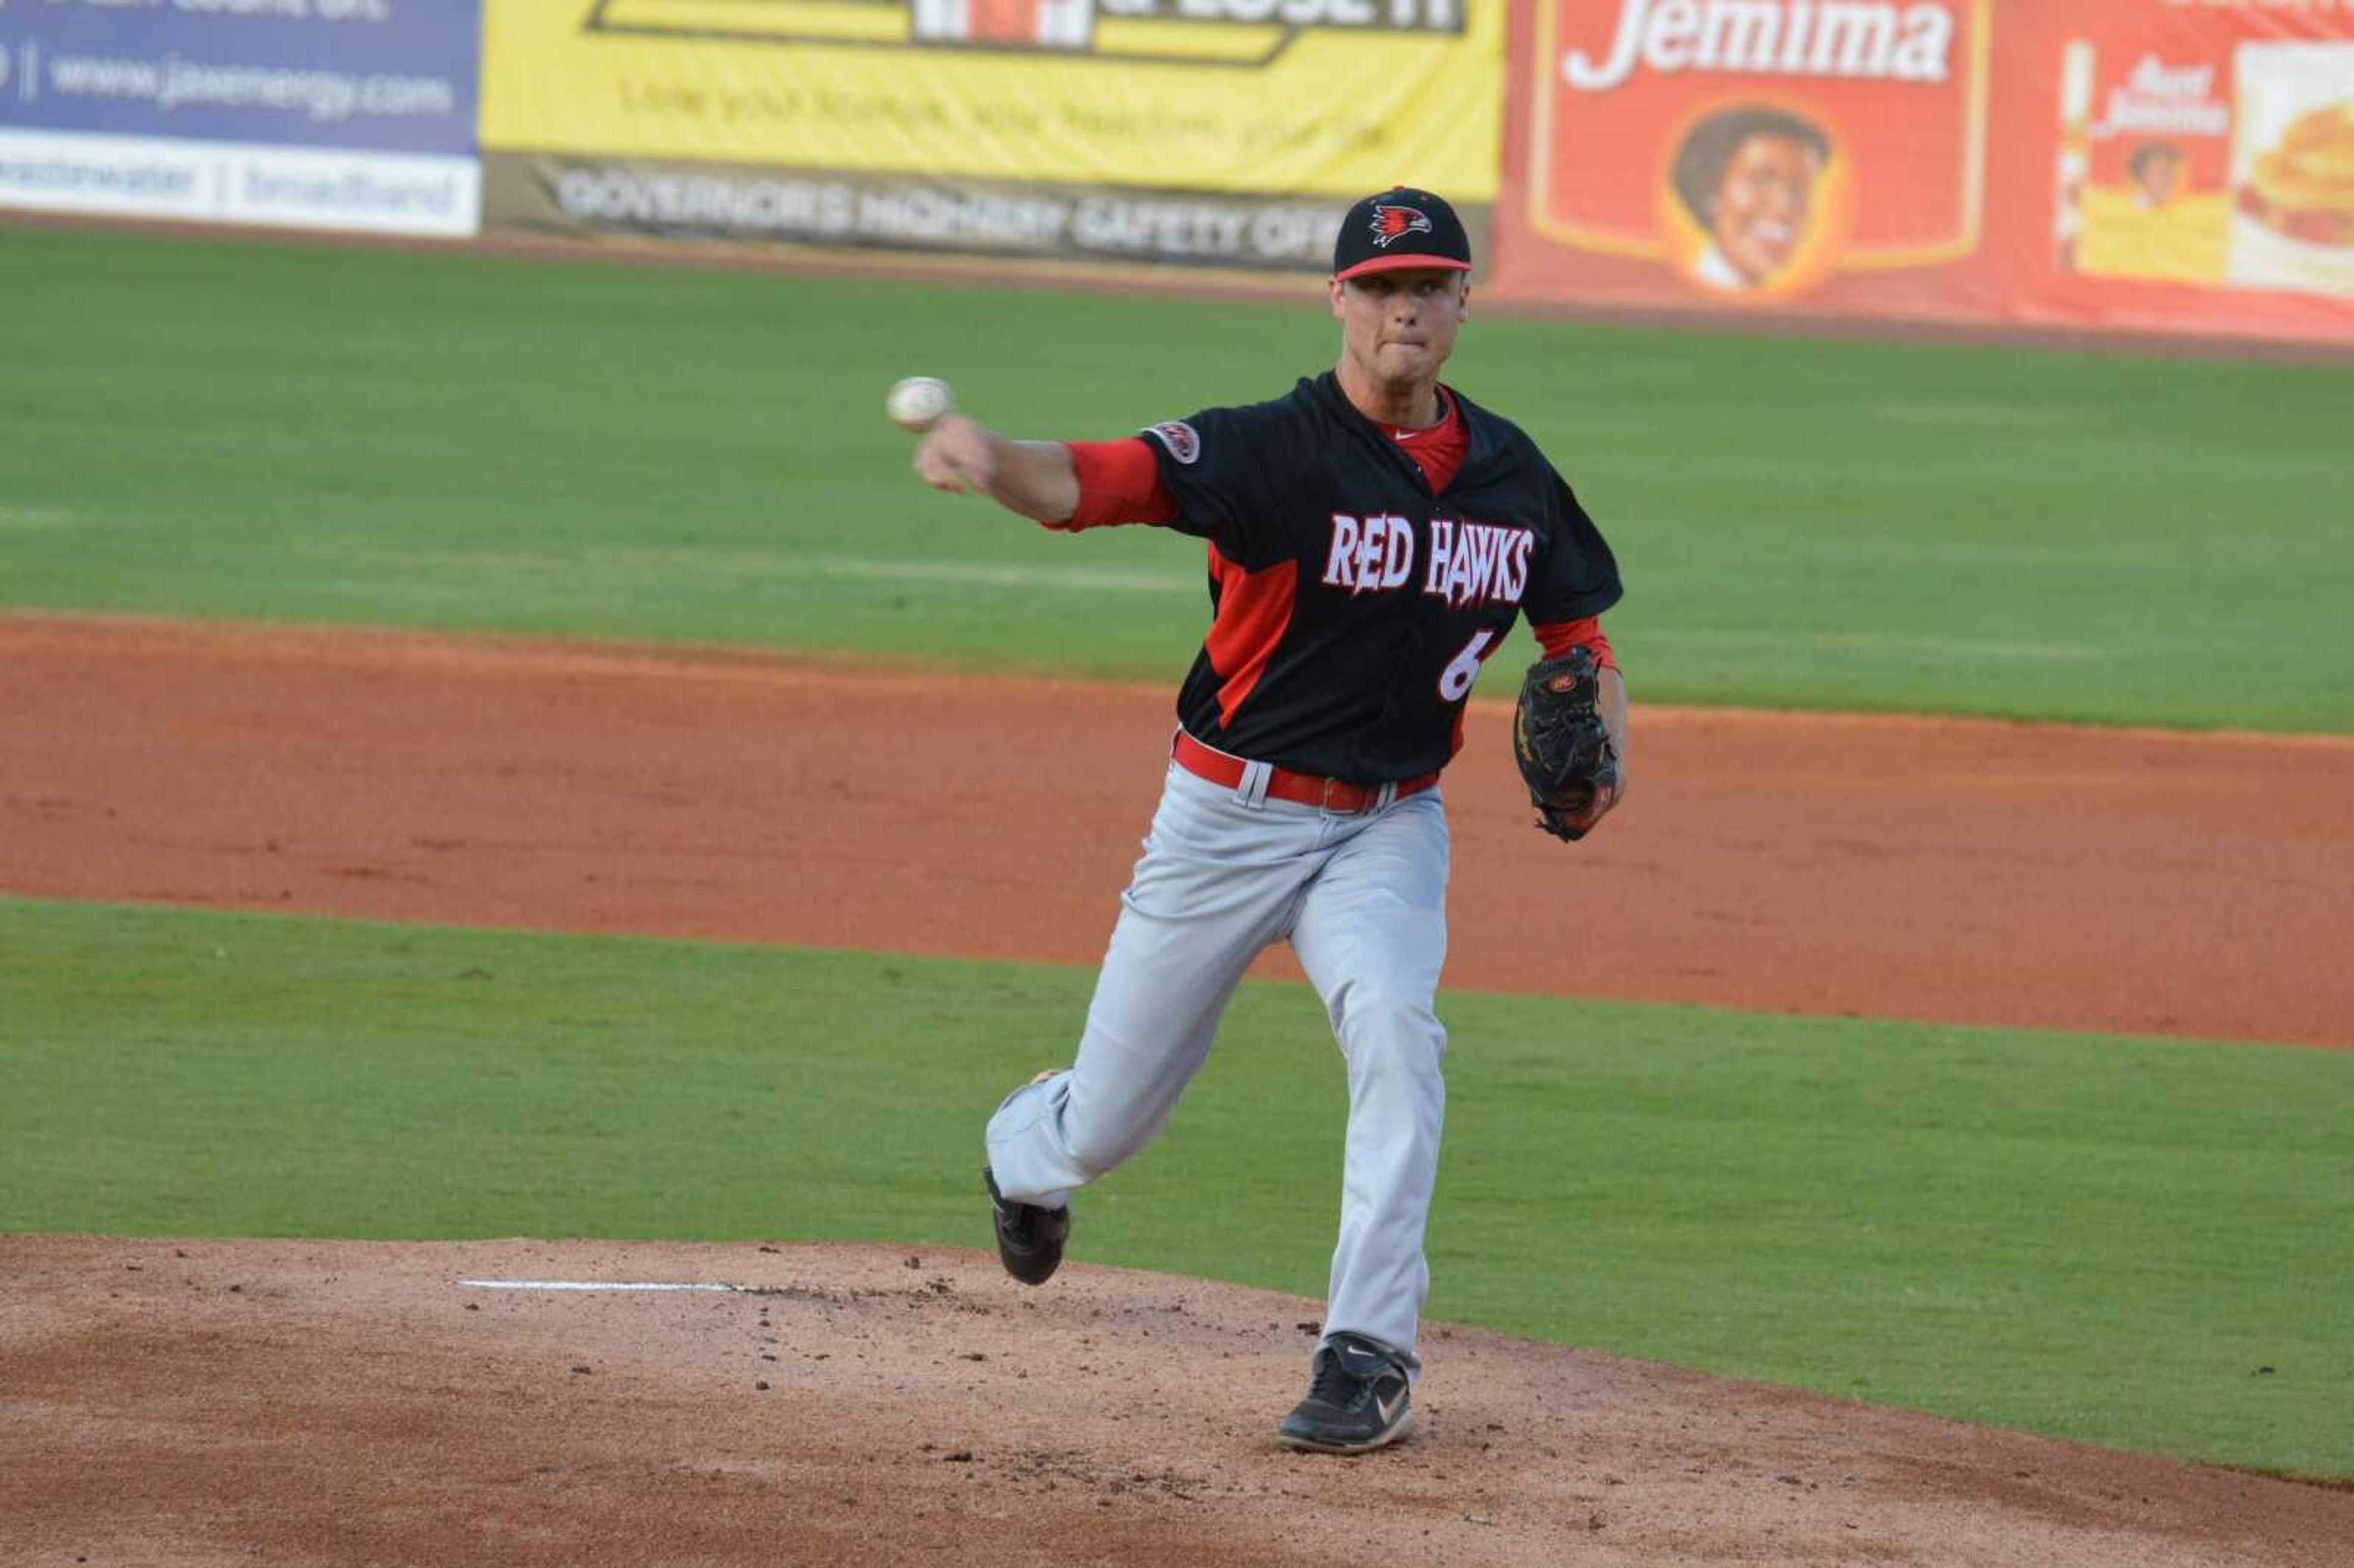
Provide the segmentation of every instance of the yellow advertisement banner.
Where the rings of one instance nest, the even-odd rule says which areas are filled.
[[[1491,202],[1498,185],[1505,0],[489,0],[484,12],[481,143],[494,150],[971,179],[1226,192],[1357,194],[1407,181],[1467,202]]]

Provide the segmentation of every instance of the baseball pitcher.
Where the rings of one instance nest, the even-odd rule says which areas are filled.
[[[1442,1136],[1446,1035],[1432,1009],[1445,954],[1448,835],[1439,777],[1462,743],[1464,706],[1481,666],[1524,614],[1546,652],[1524,680],[1513,737],[1541,827],[1571,841],[1591,831],[1625,793],[1626,689],[1597,619],[1622,593],[1614,556],[1577,498],[1526,434],[1438,380],[1469,309],[1470,244],[1456,214],[1435,194],[1399,187],[1355,203],[1337,237],[1329,294],[1341,336],[1337,365],[1266,403],[1209,409],[1107,443],[1012,440],[952,410],[931,418],[914,466],[936,488],[978,493],[1059,531],[1129,523],[1161,526],[1205,540],[1212,623],[1181,690],[1164,789],[1107,952],[1073,1063],[1015,1089],[987,1123],[985,1178],[1004,1266],[1020,1281],[1044,1283],[1065,1254],[1073,1192],[1137,1154],[1159,1133],[1207,1053],[1232,991],[1261,948],[1288,940],[1321,998],[1347,1067],[1350,1099],[1340,1229],[1308,1393],[1279,1426],[1282,1444],[1324,1453],[1360,1454],[1407,1434],[1427,1272],[1423,1243]]]

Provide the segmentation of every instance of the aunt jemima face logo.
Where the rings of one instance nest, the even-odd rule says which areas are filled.
[[[1698,293],[1769,302],[1815,291],[1840,272],[1931,265],[1958,260],[1978,248],[1983,193],[1992,0],[1538,0],[1538,47],[1523,90],[1530,94],[1528,221],[1539,234],[1577,249],[1668,265]]]
[[[1052,51],[1099,59],[1188,63],[1256,69],[1272,62],[1303,35],[1328,31],[1460,35],[1471,0],[734,0],[719,30],[709,0],[598,0],[582,29],[673,37],[722,37],[731,42]],[[1108,48],[1097,27],[1104,21],[1118,24],[1118,44]]]

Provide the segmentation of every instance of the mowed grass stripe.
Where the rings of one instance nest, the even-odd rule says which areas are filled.
[[[1450,993],[1450,1126],[1432,1241],[1433,1316],[2115,1446],[2306,1473],[2354,1475],[2354,1308],[2344,1245],[2354,1230],[2354,1054]],[[305,920],[15,899],[0,914],[0,1229],[169,1235],[784,1237],[988,1245],[977,1184],[981,1120],[1011,1083],[1067,1056],[1092,979],[1086,969],[820,951]],[[1320,1295],[1337,1203],[1343,1077],[1315,1000],[1303,987],[1247,984],[1211,1061],[1162,1141],[1082,1198],[1078,1257]]]
[[[1305,282],[1298,306],[616,266],[126,234],[0,228],[0,285],[16,302],[10,374],[0,385],[0,604],[748,643],[1161,682],[1181,676],[1208,618],[1200,544],[1148,528],[1054,536],[975,501],[930,493],[907,472],[910,441],[880,417],[883,389],[912,370],[949,376],[971,412],[1018,435],[1110,437],[1208,405],[1270,397],[1334,359],[1336,329]],[[2354,405],[2354,368],[1610,328],[1489,315],[1477,296],[1451,378],[1526,427],[1573,481],[1619,552],[1630,595],[1608,622],[1640,700],[2296,730],[2354,731],[2354,644],[2343,618],[2344,408]],[[1504,694],[1521,661],[1495,660],[1489,690]]]

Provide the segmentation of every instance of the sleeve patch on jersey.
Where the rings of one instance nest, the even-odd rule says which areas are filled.
[[[1172,421],[1150,426],[1145,433],[1156,437],[1180,464],[1190,465],[1195,464],[1200,455],[1201,446],[1199,435],[1190,424],[1182,421]]]

